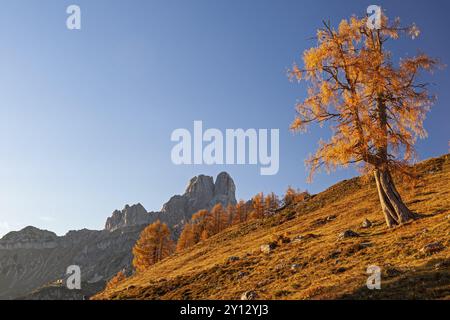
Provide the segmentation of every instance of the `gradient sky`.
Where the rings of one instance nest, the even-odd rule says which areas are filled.
[[[149,210],[158,210],[170,196],[182,193],[189,179],[196,174],[216,175],[225,169],[232,175],[237,186],[237,197],[247,199],[259,191],[281,193],[290,185],[317,193],[337,181],[356,175],[352,169],[340,170],[333,175],[319,174],[312,184],[307,184],[304,160],[315,148],[320,137],[327,137],[328,129],[315,128],[307,135],[294,135],[288,129],[293,118],[295,101],[305,97],[305,84],[289,83],[285,72],[314,42],[310,40],[323,19],[331,20],[334,25],[353,14],[363,15],[369,4],[380,4],[390,17],[400,16],[405,23],[416,22],[423,32],[417,40],[402,40],[392,43],[396,58],[422,50],[448,64],[450,60],[448,32],[449,1],[276,1],[206,0],[174,1],[52,0],[32,1],[10,0],[0,2],[0,234],[32,225],[62,234],[72,229],[101,229],[113,209],[140,202]],[[202,120],[206,128],[280,128],[280,170],[276,176],[260,176],[258,166],[174,166],[169,155],[174,144],[169,136],[175,128],[192,128],[194,120]],[[436,84],[431,89],[440,98],[425,123],[430,138],[417,143],[420,159],[448,153],[450,84],[449,71],[436,72],[429,80]],[[77,3],[82,9],[82,31],[70,31],[65,28],[66,7]]]

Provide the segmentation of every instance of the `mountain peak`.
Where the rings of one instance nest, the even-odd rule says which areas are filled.
[[[202,209],[211,209],[215,204],[220,203],[225,206],[232,204],[236,204],[235,192],[236,188],[233,180],[227,172],[220,172],[214,181],[213,177],[201,174],[190,179],[183,195],[176,195],[171,197],[163,206],[160,212],[154,212],[148,213],[144,207],[139,203],[131,206],[127,205],[121,210],[115,210],[107,220],[105,226],[105,230],[112,231],[126,227],[138,225],[149,224],[159,219],[167,224],[171,227],[182,224],[191,218],[194,213]]]
[[[14,241],[27,242],[43,240],[47,241],[48,240],[53,240],[57,238],[57,235],[53,232],[45,230],[40,229],[33,226],[28,226],[18,231],[14,231],[7,233],[4,237],[0,239],[0,241]]]
[[[215,182],[214,189],[214,196],[212,200],[211,199],[212,204],[221,203],[225,206],[229,204],[235,205],[236,203],[235,193],[236,189],[234,182],[230,175],[226,172],[221,172],[217,177]]]
[[[105,230],[114,231],[120,228],[148,223],[150,218],[148,213],[146,209],[142,206],[143,205],[139,203],[131,206],[127,204],[121,211],[117,210],[113,212],[111,217],[108,218],[105,224]]]

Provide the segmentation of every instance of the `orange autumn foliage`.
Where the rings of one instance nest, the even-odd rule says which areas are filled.
[[[260,194],[255,195],[252,200],[252,207],[253,209],[250,215],[250,218],[253,219],[259,219],[264,217],[265,210],[264,197],[263,193],[258,193]]]
[[[237,224],[242,223],[248,220],[248,216],[249,214],[248,209],[245,202],[242,200],[240,200],[236,205],[234,209],[234,213],[232,217],[232,224]]]
[[[280,202],[277,195],[275,193],[271,192],[271,193],[267,195],[264,199],[264,205],[266,210],[270,212],[274,212],[275,211],[279,208]]]
[[[194,245],[204,239],[201,238],[207,238],[207,219],[209,212],[206,210],[200,210],[192,216],[191,221],[192,222],[186,223],[181,233],[177,243],[176,250],[181,251]]]
[[[154,223],[146,227],[142,232],[139,239],[136,243],[133,249],[133,267],[139,272],[145,271],[149,267],[173,253],[174,246],[168,226],[158,220]]]
[[[105,289],[110,290],[114,288],[119,284],[125,280],[126,280],[126,277],[123,271],[119,271],[107,284]]]
[[[289,205],[289,204],[301,202],[307,200],[310,196],[310,194],[306,191],[302,192],[293,188],[290,185],[283,196],[283,201],[284,205]]]
[[[320,141],[318,151],[306,161],[312,175],[322,167],[332,170],[339,166],[345,166],[357,163],[368,169],[383,166],[394,169],[405,169],[405,163],[414,158],[414,145],[417,138],[424,138],[426,134],[423,123],[426,113],[432,105],[433,99],[426,90],[426,83],[418,82],[420,70],[431,71],[437,66],[437,61],[424,54],[405,58],[396,66],[392,60],[392,54],[386,48],[386,41],[398,39],[402,33],[417,37],[419,32],[416,26],[401,27],[398,18],[391,22],[383,14],[381,30],[371,30],[366,26],[367,18],[360,19],[353,17],[349,20],[342,20],[337,30],[326,23],[317,33],[317,46],[305,51],[303,56],[304,66],[303,70],[295,64],[289,74],[292,79],[309,81],[308,97],[296,106],[297,115],[290,128],[296,131],[304,131],[312,123],[324,124],[331,121],[332,137],[327,141]]]
[[[402,224],[419,217],[406,206],[393,182],[392,173],[409,173],[409,165],[415,157],[414,144],[418,138],[424,138],[426,134],[423,124],[427,112],[435,99],[427,92],[427,83],[421,82],[420,71],[432,71],[438,66],[438,61],[422,53],[415,56],[402,59],[398,64],[394,63],[391,52],[387,50],[386,43],[390,40],[396,40],[404,33],[416,38],[420,33],[416,26],[401,27],[399,18],[392,21],[382,14],[381,28],[377,29],[367,27],[367,18],[353,17],[349,20],[343,19],[336,30],[328,23],[324,23],[324,27],[317,32],[317,45],[305,51],[303,55],[304,68],[295,65],[290,72],[291,79],[304,80],[308,81],[307,98],[296,105],[297,115],[290,128],[295,131],[305,131],[311,123],[317,123],[321,126],[330,122],[332,134],[328,141],[320,140],[317,152],[306,161],[309,167],[311,180],[315,172],[324,167],[328,172],[340,166],[345,167],[355,163],[364,172],[373,172],[376,181],[380,202],[388,227]]]
[[[207,220],[207,229],[206,231],[208,235],[213,235],[217,234],[222,231],[226,228],[228,227],[228,222],[229,220],[227,215],[227,211],[225,211],[221,203],[218,203],[213,207],[208,215]]]

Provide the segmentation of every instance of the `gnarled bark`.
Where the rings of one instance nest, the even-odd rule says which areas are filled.
[[[396,189],[390,173],[387,169],[376,169],[374,172],[375,178],[380,200],[381,205],[385,218],[388,227],[391,227],[402,224],[413,219],[417,218],[417,214],[416,214],[407,208]]]

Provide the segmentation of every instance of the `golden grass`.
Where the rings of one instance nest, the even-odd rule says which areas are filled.
[[[421,219],[394,229],[387,229],[380,208],[377,194],[373,181],[365,182],[359,177],[339,183],[305,202],[292,205],[276,216],[235,226],[185,251],[176,254],[151,267],[148,271],[131,277],[116,287],[98,294],[94,299],[239,299],[244,291],[254,290],[260,299],[450,299],[450,199],[449,194],[450,155],[429,160],[417,165],[417,171],[421,173],[420,184],[410,187],[398,180],[397,185],[405,201],[411,209],[423,215]],[[382,268],[382,290],[368,290],[366,286],[367,275],[366,270],[369,265],[376,265]],[[302,235],[302,240],[279,245],[273,252],[266,254],[260,252],[260,245],[269,243],[275,235],[287,235],[291,240]],[[438,241],[444,245],[444,249],[430,256],[420,252],[425,245]],[[348,229],[358,232],[361,237],[338,240],[338,234]],[[366,217],[373,222],[372,228],[364,229],[360,225]],[[231,262],[227,259],[232,256],[239,256],[239,260]]]

